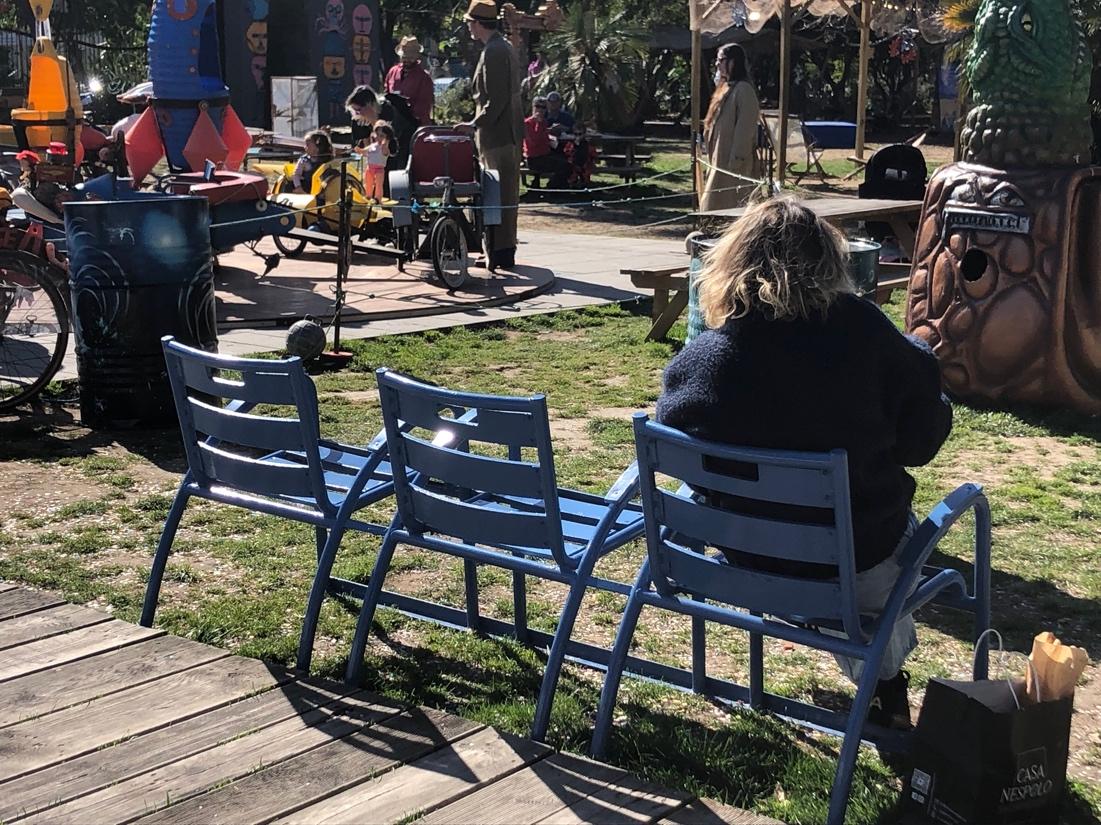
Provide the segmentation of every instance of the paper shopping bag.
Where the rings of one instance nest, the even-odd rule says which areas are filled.
[[[997,825],[1056,822],[1065,782],[1073,698],[1018,705],[1025,696],[1023,679],[1014,686],[1007,681],[954,681],[934,679],[929,682],[914,736],[913,769],[905,791],[908,805],[923,812],[929,821],[949,825]]]

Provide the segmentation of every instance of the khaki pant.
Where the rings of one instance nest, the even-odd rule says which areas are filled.
[[[492,227],[492,246],[494,250],[516,249],[517,245],[517,206],[519,201],[520,167],[520,148],[516,145],[506,145],[480,150],[482,166],[486,169],[496,171],[500,178],[501,221],[499,225]]]

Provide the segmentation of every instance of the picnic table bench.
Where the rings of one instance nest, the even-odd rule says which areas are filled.
[[[621,274],[629,276],[633,285],[641,289],[653,290],[654,296],[651,312],[652,326],[646,336],[646,340],[662,340],[687,306],[689,299],[689,282],[687,266],[651,269],[620,269]],[[895,290],[907,288],[910,264],[880,264],[881,276],[878,282],[875,299],[881,305],[888,302]]]

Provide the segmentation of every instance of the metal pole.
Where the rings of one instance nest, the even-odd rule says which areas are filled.
[[[333,353],[338,356],[341,351],[340,333],[341,329],[341,315],[345,300],[344,284],[346,280],[351,257],[350,204],[350,192],[348,186],[347,166],[349,161],[341,162],[337,271],[333,325]]]
[[[870,0],[862,0],[861,4],[860,25],[860,33],[857,110],[856,117],[857,124],[856,129],[855,156],[858,159],[863,160],[865,143],[869,57],[872,4]]]
[[[779,128],[779,144],[776,148],[777,164],[777,177],[782,188],[786,178],[788,130],[788,114],[790,103],[791,47],[791,0],[784,0],[781,25],[779,96],[780,119]]]
[[[693,205],[695,209],[699,208],[700,189],[699,140],[701,124],[701,114],[700,97],[702,81],[702,39],[700,30],[698,25],[691,29],[691,165],[693,192]]]

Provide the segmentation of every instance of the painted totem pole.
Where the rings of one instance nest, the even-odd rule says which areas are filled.
[[[971,88],[972,105],[962,131],[963,162],[941,168],[928,185],[909,286],[907,328],[930,343],[940,360],[946,385],[958,397],[991,402],[1024,402],[1071,408],[1087,414],[1101,414],[1101,191],[1101,167],[1088,166],[1092,139],[1088,103],[1091,63],[1083,33],[1073,17],[1068,0],[980,0],[975,20],[973,44],[962,68]]]
[[[319,121],[323,124],[343,123],[348,121],[343,102],[354,87],[360,85],[376,87],[381,77],[380,55],[378,49],[378,35],[375,24],[377,17],[377,0],[313,0],[310,6],[314,29],[313,52],[318,78]]]

